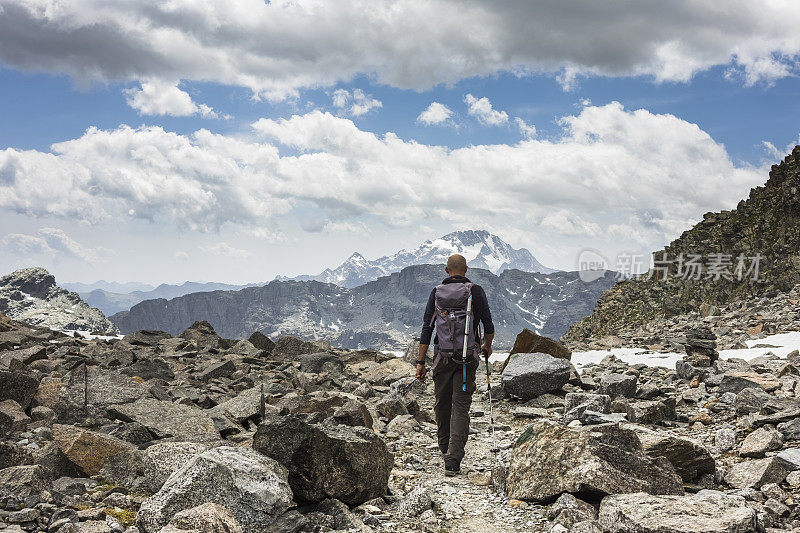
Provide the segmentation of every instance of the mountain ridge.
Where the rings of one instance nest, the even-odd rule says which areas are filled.
[[[497,274],[510,269],[516,269],[528,272],[551,273],[557,270],[543,266],[526,248],[516,249],[498,237],[485,230],[455,231],[436,239],[428,240],[413,250],[403,249],[393,254],[383,256],[371,261],[358,252],[354,252],[341,264],[333,269],[329,268],[316,275],[303,275],[292,277],[277,276],[277,280],[316,281],[336,284],[349,288],[353,288],[388,274],[399,271],[408,266],[427,264],[444,264],[449,256],[455,253],[460,253],[466,257],[470,268],[482,268]]]
[[[179,285],[163,283],[147,291],[133,291],[129,293],[120,293],[98,289],[87,292],[79,292],[80,297],[90,305],[99,309],[108,316],[129,309],[134,305],[145,300],[160,298],[170,299],[195,292],[204,292],[216,290],[237,290],[250,286],[257,286],[257,283],[240,285],[214,282],[192,282],[188,281]]]
[[[352,289],[318,281],[275,280],[264,286],[245,288],[238,291],[216,291],[190,294],[170,300],[160,299],[141,302],[128,310],[109,317],[124,333],[148,328],[178,333],[197,320],[206,320],[222,335],[229,338],[246,337],[256,330],[272,337],[287,334],[330,340],[335,346],[403,349],[413,335],[418,334],[429,292],[445,276],[441,265],[415,265]],[[582,283],[577,272],[533,273],[507,269],[500,276],[483,269],[469,269],[470,279],[484,287],[490,300],[499,346],[509,345],[522,328],[536,329],[549,336],[560,336],[572,322],[591,312],[599,295],[616,281],[613,272],[591,283]]]

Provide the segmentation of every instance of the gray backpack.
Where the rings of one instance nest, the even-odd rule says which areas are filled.
[[[468,304],[472,289],[474,283],[466,282],[464,283],[452,283],[438,285],[435,289],[435,312],[432,320],[436,325],[436,335],[438,343],[435,347],[435,351],[458,361],[462,359],[465,336],[465,330],[467,322]],[[467,344],[467,356],[471,355],[478,359],[479,348],[476,338],[473,318],[470,311],[470,326],[466,336]]]

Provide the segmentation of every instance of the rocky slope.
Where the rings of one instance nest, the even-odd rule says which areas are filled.
[[[764,297],[770,298],[790,290],[800,282],[800,145],[778,165],[774,165],[764,186],[752,189],[749,198],[740,202],[734,210],[706,214],[702,221],[655,255],[659,261],[666,253],[668,271],[668,279],[663,279],[664,270],[653,270],[649,280],[647,275],[621,282],[604,294],[593,313],[571,327],[564,338],[568,342],[588,341],[607,335],[619,335],[653,321],[699,310],[701,305],[719,306]],[[698,279],[681,279],[679,258],[689,259],[694,254],[700,255],[705,266]],[[709,265],[720,264],[713,254],[721,254],[732,263],[718,270],[708,270]],[[747,271],[757,254],[761,255],[757,281]],[[745,257],[741,280],[736,271],[739,256]],[[683,273],[696,273],[683,263]]]
[[[185,531],[272,532],[523,532],[774,532],[800,529],[800,373],[797,352],[784,359],[718,360],[711,341],[703,358],[688,357],[673,369],[630,366],[611,357],[576,374],[564,353],[515,353],[502,375],[493,374],[494,434],[490,429],[484,370],[480,368],[466,458],[460,476],[444,478],[432,418],[432,383],[411,383],[411,363],[379,352],[335,350],[321,344],[284,336],[273,343],[256,334],[248,340],[221,339],[207,323],[196,323],[176,337],[162,332],[140,331],[120,339],[88,341],[0,317],[0,521],[7,531],[170,533]]]
[[[76,330],[109,334],[117,334],[117,328],[99,310],[88,305],[76,293],[70,292],[58,286],[54,276],[42,268],[28,268],[19,270],[0,278],[0,311],[13,318],[35,325],[64,330]]]
[[[498,275],[507,270],[514,269],[526,272],[551,273],[555,271],[544,266],[525,248],[515,249],[500,238],[485,231],[470,230],[453,232],[437,239],[426,241],[414,250],[402,250],[392,255],[384,256],[372,261],[357,253],[352,254],[345,262],[333,269],[328,269],[315,276],[299,276],[291,279],[298,281],[306,281],[311,280],[335,284],[345,287],[352,288],[413,265],[430,264],[444,264],[449,256],[456,253],[464,255],[471,267],[489,270]],[[277,278],[284,281],[290,278]]]
[[[443,274],[441,265],[417,265],[352,289],[318,282],[274,281],[262,287],[245,288],[239,291],[216,291],[191,294],[170,300],[159,299],[141,302],[128,311],[112,315],[111,320],[124,332],[155,328],[176,334],[197,320],[206,320],[225,337],[241,337],[257,330],[270,336],[290,334],[327,339],[337,346],[352,348],[365,347],[398,349],[404,347],[413,335],[418,336],[425,304],[432,287],[441,282]],[[575,272],[559,272],[544,274],[507,270],[498,276],[483,269],[469,269],[469,279],[484,286],[492,309],[498,346],[510,345],[516,333],[527,327],[549,336],[559,337],[570,324],[590,312],[600,294],[615,282],[612,273],[590,283],[583,283]]]

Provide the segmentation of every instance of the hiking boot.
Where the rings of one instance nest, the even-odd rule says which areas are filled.
[[[460,473],[460,466],[458,462],[454,461],[445,461],[445,466],[444,475],[447,477],[452,477]]]

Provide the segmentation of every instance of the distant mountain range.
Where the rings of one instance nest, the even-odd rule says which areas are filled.
[[[78,282],[66,282],[59,284],[64,288],[69,291],[81,294],[87,294],[95,290],[101,290],[109,292],[126,294],[135,291],[141,291],[145,292],[155,289],[154,285],[138,282],[109,282],[104,280],[100,280],[90,284]]]
[[[405,250],[370,261],[359,253],[353,253],[345,262],[333,269],[327,269],[317,275],[301,275],[293,278],[278,276],[277,281],[316,281],[333,284],[348,288],[354,288],[410,266],[426,264],[444,264],[450,255],[460,252],[467,260],[470,268],[480,268],[499,274],[506,270],[515,269],[526,272],[551,273],[557,271],[542,265],[526,248],[516,249],[497,236],[482,230],[469,230],[450,233],[440,238],[426,241],[413,250]],[[157,287],[137,282],[118,283],[101,280],[92,284],[78,283],[64,283],[64,287],[79,294],[88,304],[99,309],[107,316],[127,310],[142,301],[162,298],[167,300],[196,292],[206,292],[220,290],[237,290],[247,287],[259,286],[263,283],[254,283],[242,285],[208,282],[186,282],[182,284],[162,284]]]
[[[195,282],[186,282],[180,285],[162,284],[155,288],[145,291],[136,290],[129,293],[119,293],[97,288],[88,292],[78,292],[82,299],[91,306],[99,309],[107,316],[130,309],[134,305],[142,301],[161,298],[169,299],[196,292],[223,290],[236,290],[246,287],[260,285],[256,284],[238,285],[210,282],[205,283]],[[115,285],[135,285],[133,283]],[[80,284],[64,284],[72,286]],[[96,285],[104,282],[98,282]]]
[[[261,287],[194,293],[168,300],[162,298],[144,301],[110,317],[123,333],[146,329],[162,330],[177,334],[197,320],[208,320],[218,333],[229,338],[243,338],[258,330],[271,337],[285,334],[328,339],[335,345],[350,348],[404,348],[413,335],[419,334],[424,309],[430,290],[444,278],[441,263],[434,265],[414,265],[354,288],[315,281],[273,281]],[[471,268],[468,274],[471,279],[484,287],[491,305],[499,346],[510,346],[522,328],[530,328],[550,337],[560,337],[572,323],[591,312],[600,294],[615,283],[614,273],[609,272],[603,277],[588,284],[580,280],[577,272],[535,273],[506,269],[499,275],[482,268]]]
[[[526,248],[516,249],[497,236],[482,230],[471,230],[454,232],[437,239],[426,241],[413,250],[405,250],[370,261],[359,253],[353,253],[345,262],[333,269],[327,269],[317,275],[303,275],[292,278],[278,277],[277,280],[314,281],[330,283],[349,288],[353,288],[392,273],[397,272],[409,266],[427,264],[444,264],[449,256],[456,253],[464,255],[470,267],[489,270],[495,274],[499,274],[506,270],[515,269],[526,272],[551,273],[556,270],[543,266]]]

